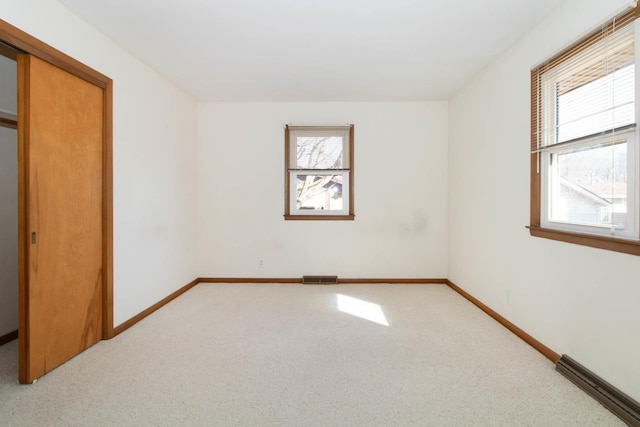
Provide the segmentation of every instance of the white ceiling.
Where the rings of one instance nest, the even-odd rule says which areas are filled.
[[[471,1],[427,0],[58,0],[75,13],[201,101],[394,101],[445,100],[488,63],[544,18],[565,0],[479,0]]]

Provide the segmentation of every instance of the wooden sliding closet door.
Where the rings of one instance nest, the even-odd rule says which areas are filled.
[[[102,338],[103,258],[103,98],[104,94],[101,88],[34,56],[18,55],[18,124],[20,160],[20,207],[26,212],[20,225],[20,252],[26,263],[20,278],[20,342],[19,371],[20,382],[31,382],[73,357]]]

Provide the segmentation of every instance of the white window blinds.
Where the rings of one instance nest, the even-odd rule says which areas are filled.
[[[533,93],[533,118],[532,151],[538,151],[561,144],[567,144],[584,138],[615,131],[635,125],[635,70],[636,28],[635,13],[628,13],[602,27],[602,29],[569,51],[562,54],[532,71],[532,84],[538,87]]]
[[[349,150],[350,126],[289,126],[289,170],[349,170]]]

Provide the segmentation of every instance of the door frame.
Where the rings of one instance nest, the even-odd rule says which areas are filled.
[[[6,22],[0,19],[0,41],[24,53],[33,55],[101,88],[103,92],[103,141],[102,236],[102,281],[103,285],[102,300],[102,339],[109,339],[114,336],[113,319],[113,155],[112,151],[113,135],[113,83],[111,79]],[[29,234],[27,229],[28,207],[28,190],[26,186],[27,178],[25,137],[20,130],[20,117],[18,117],[18,207],[18,240],[19,278],[18,291],[19,317],[18,321],[19,339],[19,354],[25,355],[29,345],[29,337],[25,335],[27,319],[29,284],[28,270],[27,241]],[[19,382],[26,382],[27,374],[26,357],[19,357]]]

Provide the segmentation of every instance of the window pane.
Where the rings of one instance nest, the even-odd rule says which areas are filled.
[[[343,169],[343,138],[340,136],[318,136],[304,137],[298,136],[296,139],[296,169]]]
[[[319,174],[296,174],[296,186],[297,202],[296,200],[297,209],[304,210],[343,210],[343,175]]]
[[[558,129],[557,142],[562,142],[581,137],[595,134],[635,123],[634,85],[635,79],[635,66],[632,64],[558,96],[558,109],[557,113]],[[585,74],[584,70],[578,74]]]
[[[625,228],[627,221],[627,142],[613,145],[589,147],[579,150],[552,155],[550,190],[550,220],[590,225],[614,226],[618,228]]]

